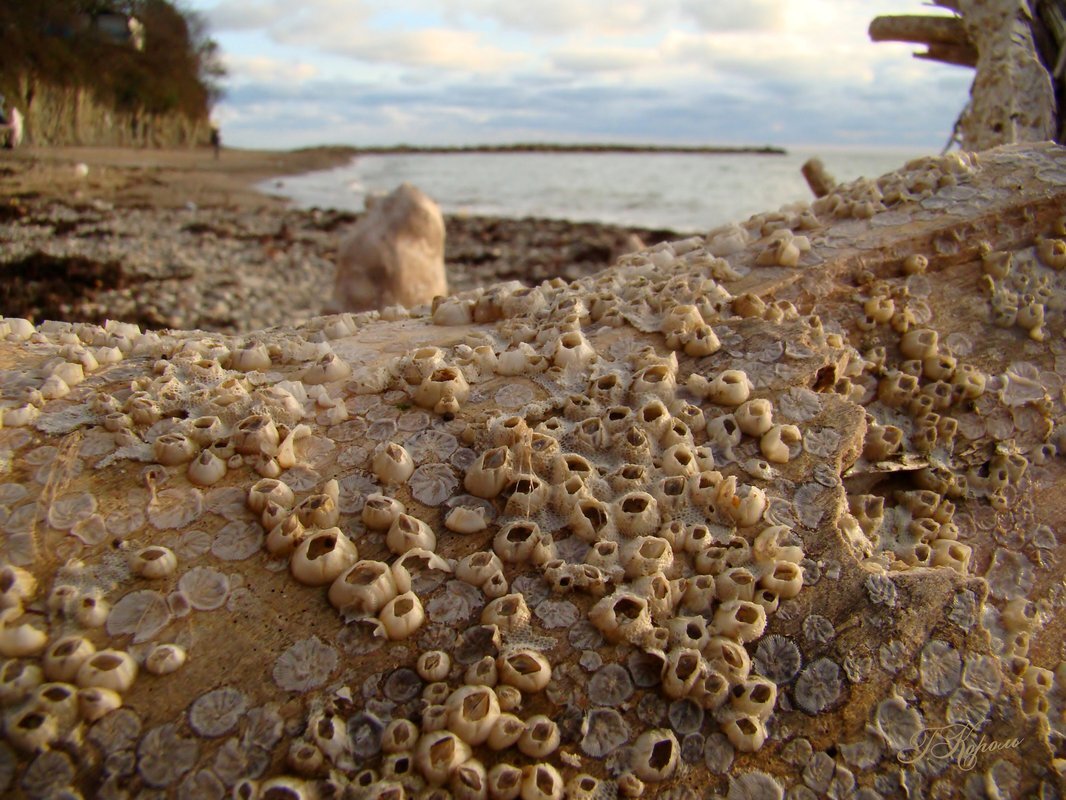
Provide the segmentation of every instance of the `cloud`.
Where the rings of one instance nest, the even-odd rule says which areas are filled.
[[[921,10],[917,0],[566,0],[244,0],[186,0],[200,7],[220,38],[232,74],[224,105],[228,141],[278,147],[327,141],[369,144],[541,140],[763,143],[850,141],[942,141],[962,106],[972,73],[910,59],[908,46],[872,45],[865,36],[868,23],[878,12]]]
[[[224,55],[224,61],[228,74],[234,82],[260,82],[266,84],[301,84],[318,76],[319,71],[316,65],[260,56]]]
[[[327,29],[334,26],[344,29],[356,28],[366,24],[369,14],[359,0],[278,0],[221,0],[203,12],[215,33],[263,30],[275,33],[286,30],[308,30]]]
[[[660,18],[661,10],[655,3],[638,0],[535,0],[444,0],[451,19],[478,18],[490,21],[503,29],[544,36],[563,35],[572,36],[587,33],[606,35],[641,32],[655,25]]]
[[[602,47],[573,47],[556,50],[550,57],[552,66],[565,72],[586,73],[629,71],[645,67],[654,63],[658,56],[655,51],[642,48]]]
[[[429,67],[448,70],[460,70],[472,73],[492,72],[514,66],[524,60],[524,56],[484,42],[482,33],[447,29],[419,29],[378,31],[364,30],[349,32],[340,30],[318,35],[314,42],[323,51],[362,61],[406,67]],[[308,42],[302,31],[278,36],[279,40],[288,44],[303,44]]]
[[[606,82],[595,80],[566,84],[547,84],[500,76],[492,79],[457,78],[434,84],[379,83],[312,80],[300,86],[281,87],[265,83],[239,86],[227,96],[226,107],[234,114],[223,118],[229,140],[265,146],[295,146],[329,141],[362,144],[458,144],[546,140],[566,141],[752,144],[822,143],[835,141],[895,144],[912,143],[938,145],[948,134],[957,111],[949,91],[939,91],[923,103],[908,95],[909,87],[874,84],[862,92],[839,96],[833,86],[814,87],[799,93],[791,82],[768,81],[752,89],[691,80],[673,85],[641,85],[634,81]]]
[[[703,31],[714,32],[732,31],[779,30],[784,27],[786,7],[786,0],[712,0],[682,0],[680,7],[684,15],[698,24]]]

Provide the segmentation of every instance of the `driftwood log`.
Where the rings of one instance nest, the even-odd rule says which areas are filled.
[[[961,114],[956,133],[963,148],[978,151],[1003,144],[1062,139],[1063,121],[1061,109],[1057,109],[1056,95],[1061,98],[1063,74],[1061,55],[1066,52],[1061,1],[1057,0],[937,0],[933,4],[956,12],[956,17],[906,15],[878,17],[870,25],[869,34],[873,41],[903,41],[925,44],[928,48],[915,56],[977,69],[969,103]]]
[[[334,316],[244,336],[4,319],[0,353],[3,423],[0,433],[0,701],[3,705],[0,789],[6,797],[400,798],[767,797],[1061,797],[1066,670],[1063,666],[1064,375],[1066,371],[1066,151],[1048,144],[922,159],[882,178],[837,186],[827,197],[623,258],[617,267],[579,282],[495,286],[414,309]]]

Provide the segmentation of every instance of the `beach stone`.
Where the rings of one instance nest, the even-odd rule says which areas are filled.
[[[338,260],[332,305],[336,311],[360,311],[384,308],[391,305],[415,306],[432,301],[435,296],[447,294],[448,289],[444,263],[445,231],[443,217],[436,203],[414,185],[404,183],[386,197],[368,199],[368,208],[342,246]]]

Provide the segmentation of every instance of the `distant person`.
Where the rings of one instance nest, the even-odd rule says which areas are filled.
[[[23,117],[16,107],[12,107],[9,115],[5,113],[6,98],[0,94],[0,141],[5,149],[13,149],[21,144],[23,136]]]
[[[15,148],[20,147],[23,139],[24,122],[22,114],[16,107],[12,107],[10,118],[10,128],[11,130],[10,143],[11,148]]]
[[[210,133],[210,143],[214,152],[214,157],[216,160],[220,157],[221,141],[221,135],[219,127],[216,125],[212,125]]]

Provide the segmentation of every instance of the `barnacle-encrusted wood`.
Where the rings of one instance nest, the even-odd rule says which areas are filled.
[[[7,796],[300,798],[305,797],[606,798],[621,795],[765,797],[1053,797],[1062,774],[1066,676],[1062,654],[1063,386],[1066,360],[1066,150],[1036,145],[918,160],[885,177],[840,186],[824,198],[627,257],[616,268],[579,282],[496,286],[423,309],[330,317],[244,337],[7,319],[0,323],[3,427],[0,431],[0,701],[3,705],[0,788]],[[942,728],[979,751],[923,747]]]
[[[873,19],[869,31],[872,41],[909,41],[927,45],[927,51],[916,56],[977,69],[968,104],[959,117],[954,134],[964,147],[978,151],[1004,144],[1060,139],[1065,131],[1062,108],[1055,108],[1062,95],[1063,7],[1061,0],[933,0],[932,4],[954,11],[959,16],[884,16]]]

